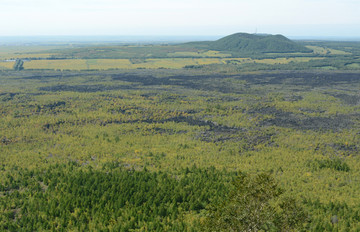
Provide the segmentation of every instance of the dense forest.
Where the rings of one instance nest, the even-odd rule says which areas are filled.
[[[360,49],[356,42],[296,42],[314,52],[306,54],[255,54],[247,58],[210,50],[196,51],[187,44],[155,47],[107,46],[85,46],[74,48],[35,48],[15,53],[0,53],[7,60],[1,63],[0,86],[0,231],[360,231],[360,132],[360,73],[358,69]],[[151,61],[135,56],[147,50],[154,56],[174,55],[179,56],[193,56],[189,60],[203,59],[205,55],[221,62],[208,64],[180,65],[175,68],[138,68],[139,64],[149,64]],[[125,55],[126,50],[130,69],[110,68],[94,58],[102,55],[107,62],[118,62],[119,56]],[[32,61],[44,62],[50,69],[29,69]],[[167,57],[161,60],[166,65],[185,61]],[[73,66],[57,69],[59,63]],[[103,68],[90,70],[92,64]],[[83,63],[87,69],[78,68]]]

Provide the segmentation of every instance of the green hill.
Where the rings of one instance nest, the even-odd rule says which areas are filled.
[[[311,52],[313,51],[281,35],[255,34],[240,33],[236,33],[222,38],[216,41],[209,42],[209,41],[204,42],[190,43],[188,44],[200,48],[207,48],[211,50],[226,51],[236,52],[253,53],[280,53],[307,52]]]

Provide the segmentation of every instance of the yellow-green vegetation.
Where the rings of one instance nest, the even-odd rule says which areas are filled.
[[[348,64],[347,67],[351,69],[359,69],[360,67],[360,63],[351,63],[353,64]]]
[[[284,190],[283,196],[294,198],[312,218],[306,225],[307,230],[356,230],[360,225],[358,217],[360,193],[358,179],[360,175],[360,140],[359,131],[360,99],[358,95],[360,84],[357,72],[291,72],[241,73],[231,76],[216,74],[198,74],[183,70],[145,70],[76,72],[64,71],[26,71],[0,72],[0,143],[1,153],[0,188],[2,199],[2,229],[19,230],[18,224],[33,231],[27,220],[34,220],[45,230],[50,228],[87,230],[91,228],[117,230],[110,226],[128,225],[131,229],[152,228],[172,229],[177,228],[197,228],[197,221],[202,221],[212,197],[222,197],[230,187],[226,184],[217,190],[210,187],[215,185],[210,181],[230,180],[236,171],[254,175],[260,173],[270,173]],[[163,196],[140,198],[140,195],[122,195],[127,202],[109,203],[116,202],[116,191],[107,192],[116,181],[131,181],[125,171],[129,169],[140,171],[146,169],[141,175],[146,180],[159,181],[160,189],[172,188],[180,181],[179,189],[184,188],[184,195],[199,191],[193,186],[187,187],[186,183],[197,182],[201,176],[205,182],[202,188],[212,192],[212,196],[201,191],[190,199],[184,198],[165,200],[157,205],[173,210],[164,212],[150,201],[156,198],[169,199]],[[130,218],[147,210],[166,219],[145,218]],[[108,218],[103,218],[90,210],[88,203],[97,209],[103,209]],[[104,65],[103,60],[92,63],[85,60],[74,60],[84,65]],[[87,179],[94,180],[82,189],[68,183],[85,183]],[[212,176],[203,170],[216,170],[216,174],[207,180],[203,175]],[[77,200],[70,200],[73,192],[85,195]],[[121,208],[124,214],[108,214]],[[74,217],[60,219],[67,212]],[[56,219],[54,227],[46,222]],[[59,206],[69,204],[68,211]],[[331,223],[331,217],[336,217],[337,223]],[[43,205],[40,209],[34,210],[37,204]],[[152,178],[148,172],[160,176]],[[38,213],[26,214],[31,209]],[[207,63],[208,59],[197,59]],[[189,177],[183,173],[194,173]],[[142,184],[139,188],[150,188]],[[100,186],[91,183],[105,183]],[[160,190],[151,189],[154,194]],[[94,195],[97,188],[102,190]],[[174,195],[169,189],[168,194]]]
[[[50,50],[57,49],[64,47],[65,46],[47,46],[43,45],[35,46],[24,46],[21,45],[17,46],[0,46],[0,60],[14,59],[19,58],[46,58],[50,57],[56,53],[50,52]]]
[[[120,46],[112,45],[36,47],[32,50],[25,47],[6,47],[1,52],[0,71],[0,231],[210,231],[248,230],[277,231],[357,231],[360,227],[360,135],[360,82],[358,69],[360,46],[354,43],[318,42],[305,42],[301,45],[317,46],[315,53],[297,53],[269,54],[213,51],[186,45],[162,46],[158,45],[136,46]],[[334,50],[348,52],[352,55],[340,53]]]
[[[197,52],[179,52],[169,53],[168,56],[171,57],[182,57],[180,56],[189,57],[219,57],[226,58],[224,57],[229,57],[233,56],[230,54],[222,53],[223,52],[209,50],[207,51],[201,51],[201,50]]]
[[[307,48],[312,49],[315,54],[328,55],[351,55],[352,53],[330,48],[318,46],[312,46],[308,45],[310,46],[306,46]]]
[[[15,61],[2,61],[4,62],[0,62],[0,69],[3,70],[12,69],[15,63]]]
[[[309,62],[313,60],[321,60],[325,58],[309,57],[297,57],[295,58],[285,58],[265,59],[261,59],[241,58],[230,58],[222,59],[223,62],[228,63],[256,63],[273,65],[276,64],[286,64],[300,62]]]
[[[268,59],[260,59],[253,60],[258,63],[271,64],[287,64],[292,62],[296,63],[297,62],[308,62],[316,60],[321,60],[324,58],[308,57],[298,57],[294,58],[286,58]]]
[[[95,69],[99,70],[116,69],[156,69],[160,68],[175,69],[180,69],[188,65],[204,65],[218,63],[222,62],[216,58],[165,58],[161,59],[146,59],[134,62],[130,62],[133,60],[125,59],[91,59],[87,60],[83,59],[50,60],[33,60],[24,63],[24,69],[49,69],[56,70],[54,69],[67,70],[84,70]]]
[[[158,45],[128,46],[114,45],[108,44],[102,45],[96,44],[89,46],[84,46],[81,44],[62,44],[50,46],[41,45],[35,46],[2,46],[0,50],[0,69],[3,70],[11,68],[9,63],[1,61],[21,59],[24,61],[24,69],[31,69],[74,70],[97,70],[120,69],[180,69],[184,68],[193,69],[201,69],[205,71],[217,71],[235,73],[239,71],[274,70],[296,70],[303,69],[338,70],[355,70],[359,69],[359,62],[356,58],[360,52],[359,45],[353,42],[349,43],[329,42],[309,42],[301,42],[301,47],[306,46],[315,52],[294,52],[274,53],[268,52],[233,51],[231,50],[219,51],[203,48],[207,44],[198,47],[187,44],[171,45]]]
[[[24,69],[30,69],[73,70],[89,70],[128,69],[157,69],[161,68],[166,69],[180,69],[189,66],[194,66],[214,64],[224,64],[233,63],[237,64],[256,63],[273,65],[274,64],[287,64],[291,62],[308,62],[312,60],[320,60],[324,58],[297,57],[299,58],[288,58],[266,59],[236,58],[172,58],[150,59],[74,59],[52,60],[34,60],[24,62]]]
[[[145,60],[145,63],[141,64],[134,64],[136,65],[129,67],[132,68],[150,68],[148,69],[157,68],[165,68],[176,69],[180,69],[188,65],[205,65],[210,64],[219,63],[219,59],[213,58],[170,58],[168,59],[149,59]]]
[[[132,63],[127,59],[94,59],[90,60],[80,59],[67,59],[63,60],[32,60],[24,63],[24,69],[48,69],[73,70],[102,69],[112,69],[121,68],[125,69],[132,66]]]

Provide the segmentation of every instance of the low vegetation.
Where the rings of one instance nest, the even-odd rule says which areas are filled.
[[[226,62],[198,65],[179,63],[190,58],[174,58],[179,68],[114,69],[102,68],[118,59],[93,58],[103,53],[89,53],[94,47],[58,50],[56,54],[66,59],[23,59],[23,70],[14,70],[15,58],[9,69],[0,71],[0,231],[58,230],[63,231],[226,231],[233,230],[302,231],[356,231],[360,226],[360,189],[359,185],[360,165],[360,122],[359,71],[347,66],[357,62],[359,51],[354,43],[351,54],[310,54],[297,56],[268,54],[249,58],[224,57],[220,58],[193,57],[200,60],[215,59]],[[33,62],[65,62],[56,70],[30,70],[26,67]],[[154,58],[123,58],[130,65],[140,65]],[[325,46],[346,52],[348,44],[330,43]],[[65,58],[71,51],[84,55],[80,60]],[[81,70],[76,62],[88,69],[99,64],[99,70]],[[158,58],[166,68],[169,64],[167,58]],[[126,47],[128,51],[140,51],[144,48]],[[195,52],[189,48],[185,51],[172,51],[168,53]],[[220,56],[220,52],[208,51],[208,55]],[[334,67],[335,71],[318,67]],[[123,48],[116,47],[114,54]]]

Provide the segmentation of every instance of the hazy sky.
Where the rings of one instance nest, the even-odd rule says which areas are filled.
[[[290,36],[349,36],[360,37],[360,0],[0,0],[0,36],[17,35],[224,35],[237,32],[260,33],[278,33]]]

